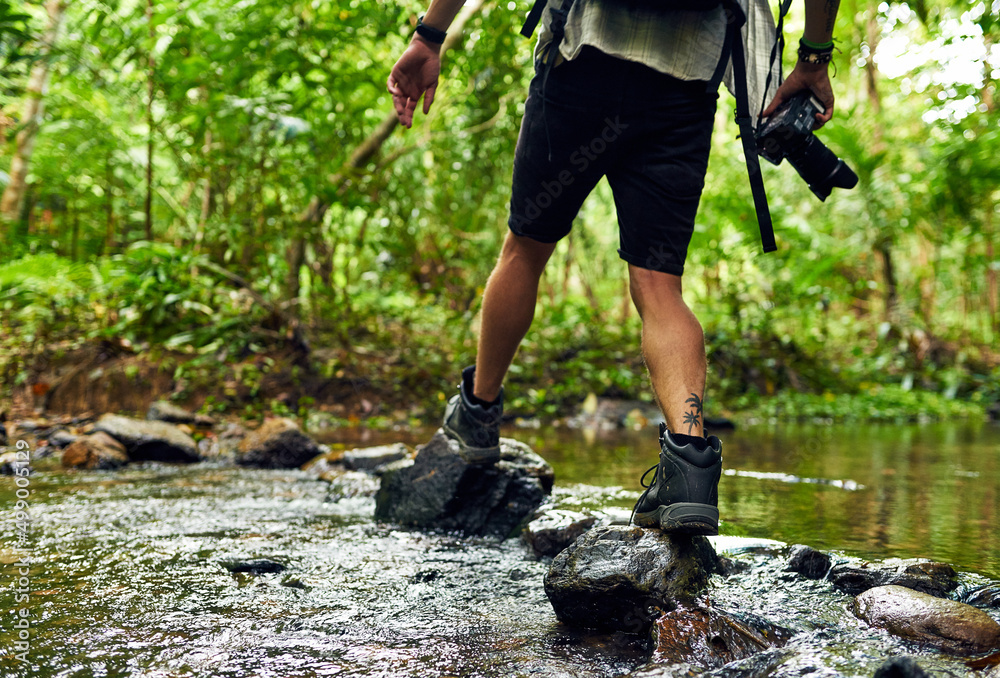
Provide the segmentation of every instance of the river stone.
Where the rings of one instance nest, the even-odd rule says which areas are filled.
[[[889,559],[878,563],[858,562],[839,563],[832,567],[827,578],[838,588],[853,596],[875,587],[893,585],[901,586],[942,598],[958,586],[957,574],[951,565],[919,559]]]
[[[635,527],[603,526],[593,528],[554,558],[544,581],[545,591],[559,620],[573,626],[638,634],[645,633],[654,619],[663,612],[695,598],[708,584],[708,577],[716,568],[716,553],[705,537],[671,536],[656,530]]]
[[[131,461],[156,461],[190,463],[199,461],[196,443],[191,437],[173,425],[165,422],[140,420],[112,414],[105,414],[96,423],[93,431],[106,433],[123,444]]]
[[[210,416],[191,412],[168,401],[160,400],[152,403],[149,408],[146,416],[147,420],[161,421],[176,424],[186,424],[205,427],[212,427],[216,421]]]
[[[788,560],[785,567],[785,571],[796,572],[810,579],[819,580],[825,577],[831,566],[831,559],[829,555],[805,545],[793,545],[791,549]]]
[[[681,606],[660,616],[653,625],[653,634],[656,646],[653,662],[686,662],[709,668],[717,668],[734,661],[742,660],[772,648],[783,647],[792,636],[792,631],[752,615],[735,615],[715,608],[699,606],[695,607]]]
[[[0,448],[0,475],[17,475],[18,470],[29,464],[24,464],[23,457],[19,461],[16,449]]]
[[[528,545],[536,559],[544,557],[553,557],[567,547],[596,523],[597,517],[588,513],[553,509],[549,509],[539,513],[526,525],[521,538]]]
[[[60,428],[51,432],[47,439],[50,445],[60,449],[64,449],[80,437],[80,436],[70,432],[64,428]]]
[[[268,559],[251,559],[249,560],[229,560],[221,562],[222,566],[232,573],[268,574],[273,573],[279,573],[287,569],[284,564]]]
[[[874,626],[885,629],[897,636],[925,643],[952,653],[966,655],[992,651],[1000,647],[1000,625],[982,610],[960,602],[940,598],[899,586],[891,585],[873,588],[857,596],[852,607],[855,615]]]
[[[876,671],[873,678],[930,678],[929,674],[922,668],[917,663],[912,657],[905,656],[888,658]]]
[[[1000,608],[1000,587],[996,584],[986,584],[956,591],[954,598],[964,603],[978,607],[995,608]]]
[[[298,468],[322,452],[320,446],[311,438],[302,432],[296,422],[287,418],[269,419],[258,429],[250,434],[239,443],[236,460],[237,465],[263,468]]]
[[[129,459],[125,446],[120,442],[103,431],[99,431],[91,435],[78,437],[75,441],[68,445],[63,452],[61,462],[64,467],[97,470],[111,470],[119,468],[127,464]]]
[[[409,449],[402,443],[395,444],[349,450],[343,453],[340,458],[341,463],[349,470],[377,472],[379,468],[391,463],[410,457]]]
[[[420,448],[414,460],[397,462],[384,472],[376,499],[375,517],[377,521],[397,523],[404,526],[455,531],[467,536],[491,535],[506,538],[540,505],[551,490],[554,476],[551,467],[526,445],[507,438],[500,438],[501,460],[493,465],[472,465],[461,459],[457,442],[448,439],[440,429],[427,444]]]

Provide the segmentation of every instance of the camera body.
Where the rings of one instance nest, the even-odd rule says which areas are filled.
[[[820,141],[812,131],[815,125],[815,114],[824,112],[824,106],[810,93],[804,90],[788,100],[758,128],[755,137],[759,154],[774,165],[778,165],[786,158],[820,200],[824,201],[834,187],[849,189],[857,185],[858,178],[851,168]]]

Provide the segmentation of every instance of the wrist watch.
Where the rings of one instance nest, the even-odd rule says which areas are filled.
[[[446,37],[446,32],[426,25],[423,22],[423,16],[420,15],[416,29],[416,34],[428,41],[428,42],[439,45],[443,43]]]

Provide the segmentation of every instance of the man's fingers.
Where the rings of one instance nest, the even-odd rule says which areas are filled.
[[[435,95],[436,89],[436,84],[429,86],[425,92],[424,97],[423,111],[424,115],[428,114]]]

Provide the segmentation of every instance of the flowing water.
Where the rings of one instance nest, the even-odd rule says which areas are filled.
[[[141,463],[117,472],[68,472],[42,465],[30,479],[30,531],[24,542],[16,541],[14,479],[0,476],[2,605],[2,676],[278,676],[613,676],[626,674],[648,661],[650,649],[642,638],[586,634],[558,624],[541,587],[547,564],[529,559],[522,544],[399,530],[372,522],[374,479],[328,484],[299,471],[264,471],[199,464],[185,467]],[[750,428],[723,436],[726,473],[719,489],[724,534],[769,538],[872,557],[921,556],[947,561],[967,571],[1000,578],[1000,529],[995,518],[1000,497],[1000,430],[986,426]],[[744,539],[731,555],[754,566],[745,574],[715,581],[712,596],[719,606],[761,614],[796,631],[799,654],[773,675],[869,675],[885,656],[912,649],[853,620],[842,597],[823,583],[788,578],[767,545],[751,548]],[[556,468],[556,499],[565,506],[631,508],[642,472],[655,461],[655,430],[601,434],[566,430],[511,429],[504,433],[529,443]],[[413,444],[429,438],[430,430],[369,433],[328,432],[328,443],[349,447],[399,440]],[[259,574],[231,572],[226,563],[262,557],[285,565],[285,571]],[[15,614],[22,608],[30,612],[26,666],[15,659]],[[27,603],[17,602],[18,558],[31,556]]]

